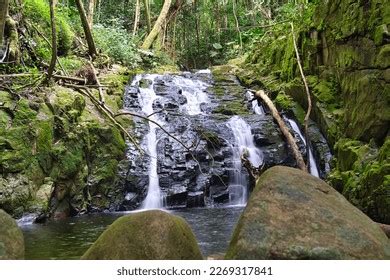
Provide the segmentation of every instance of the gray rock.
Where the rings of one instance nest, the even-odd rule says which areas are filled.
[[[230,259],[390,259],[390,244],[387,237],[377,224],[347,201],[344,197],[323,181],[297,169],[286,167],[277,166],[266,171],[260,178],[236,227],[225,258]]]
[[[21,230],[17,225],[16,221],[11,218],[7,213],[0,209],[0,260],[19,260],[24,259],[24,238]]]

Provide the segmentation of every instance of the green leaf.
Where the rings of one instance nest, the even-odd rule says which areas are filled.
[[[219,43],[214,43],[212,46],[215,48],[213,49],[219,50],[223,48],[221,44]]]

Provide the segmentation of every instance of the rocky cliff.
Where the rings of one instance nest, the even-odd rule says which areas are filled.
[[[390,223],[390,183],[389,179],[390,169],[389,153],[390,95],[390,7],[385,0],[364,1],[337,0],[322,2],[318,5],[312,4],[304,11],[299,11],[301,15],[300,20],[294,23],[298,46],[311,91],[314,107],[311,118],[318,123],[323,133],[332,145],[336,155],[329,181],[352,202],[377,221]],[[307,108],[306,94],[298,71],[293,44],[290,25],[286,23],[273,26],[262,40],[254,46],[246,61],[242,66],[245,70],[239,72],[240,79],[248,85],[266,88],[277,104],[294,110],[298,118],[302,120],[302,110]]]

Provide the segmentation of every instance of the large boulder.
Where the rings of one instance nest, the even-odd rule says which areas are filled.
[[[128,215],[120,218],[113,223],[97,240],[87,251],[82,257],[82,259],[94,260],[103,259],[153,260],[162,260],[171,259],[186,260],[201,259],[203,258],[194,235],[191,229],[185,220],[180,217],[175,216],[162,211],[154,210]]]
[[[24,259],[24,238],[22,233],[14,219],[11,218],[7,213],[0,209],[0,260],[15,260]]]
[[[278,166],[266,171],[259,180],[246,208],[240,218],[235,230],[225,258],[230,259],[390,259],[390,242],[379,226],[359,210],[349,203],[344,197],[323,181],[297,169]]]

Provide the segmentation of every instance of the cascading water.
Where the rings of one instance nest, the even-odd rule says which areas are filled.
[[[163,110],[158,114],[154,111],[154,106],[165,106],[162,104],[169,104],[171,96],[160,95],[158,89],[164,86],[164,82],[169,83],[169,89],[177,89],[179,93],[186,100],[179,105],[179,109],[183,114],[191,116],[195,115],[202,114],[201,104],[208,102],[208,97],[205,91],[208,86],[208,84],[199,80],[193,80],[180,76],[172,76],[172,79],[166,80],[169,76],[159,75],[137,75],[131,85],[139,89],[138,96],[138,104],[145,116],[149,116],[150,119],[168,128],[170,124],[164,122],[163,118],[159,117]],[[160,188],[159,175],[157,171],[159,164],[158,159],[157,144],[161,139],[157,138],[158,127],[155,123],[149,122],[149,130],[143,141],[143,146],[150,158],[148,169],[148,177],[149,183],[146,197],[142,203],[141,209],[156,209],[164,207],[164,195]],[[148,86],[145,88],[139,86],[141,80],[147,81]]]
[[[319,177],[319,173],[316,162],[314,157],[313,152],[311,147],[309,147],[308,150],[309,161],[310,169],[310,173],[314,176]],[[305,145],[307,148],[308,146],[306,143],[305,137],[303,135],[299,127],[295,121],[286,117],[284,118],[288,121],[292,128],[299,136]]]
[[[207,88],[207,84],[204,83],[198,80],[193,80],[186,78],[176,76],[173,80],[176,86],[178,86],[181,90],[184,97],[185,95],[187,102],[183,107],[188,115],[197,115],[202,113],[200,105],[209,101],[207,94],[204,90]]]
[[[145,138],[146,142],[146,146],[148,153],[150,157],[149,172],[149,183],[147,195],[145,199],[142,204],[142,209],[157,209],[163,207],[163,199],[161,193],[157,171],[157,141],[156,130],[157,126],[155,123],[149,122],[149,131]],[[138,83],[142,76],[142,78],[146,79],[151,81],[150,85],[146,88],[139,88],[139,94],[138,99],[143,112],[153,121],[159,122],[158,116],[154,114],[153,106],[153,102],[158,98],[153,88],[154,80],[158,75],[144,75],[136,78],[134,83]]]
[[[259,167],[263,161],[263,157],[261,152],[255,145],[253,141],[253,136],[251,132],[251,128],[242,118],[235,116],[229,120],[228,125],[231,129],[234,135],[235,143],[233,147],[233,170],[230,179],[229,189],[230,203],[233,205],[245,205],[247,201],[247,189],[248,179],[246,175],[242,171],[241,156],[243,155],[247,157],[254,167]]]
[[[252,104],[252,108],[255,113],[255,114],[260,115],[264,115],[265,113],[263,107],[259,105],[259,104],[257,100],[258,99],[254,99],[254,95],[251,91],[247,91],[246,93],[246,97],[249,102],[250,100]]]

